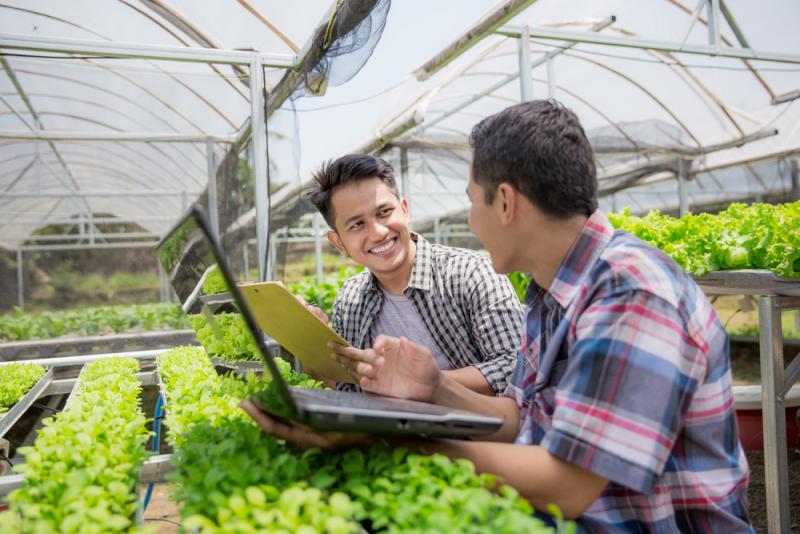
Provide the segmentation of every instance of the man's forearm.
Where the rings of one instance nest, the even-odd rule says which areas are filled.
[[[444,374],[469,389],[482,395],[495,396],[495,391],[486,379],[484,375],[474,366],[470,366],[462,368],[444,371]]]
[[[445,372],[442,372],[440,380],[434,391],[430,402],[441,405],[497,417],[503,419],[503,426],[496,432],[487,436],[476,436],[475,439],[511,442],[515,439],[518,432],[519,420],[519,409],[515,401],[508,397],[491,397],[476,392],[464,386]]]
[[[496,443],[444,440],[413,441],[409,439],[402,443],[396,443],[423,453],[440,453],[452,458],[463,458],[471,461],[475,465],[477,473],[491,473],[500,477],[500,482],[513,487],[538,510],[546,512],[549,504],[555,504],[567,518],[574,518],[580,515],[600,494],[607,483],[606,479],[553,456],[541,447],[533,445],[516,445],[508,443]]]

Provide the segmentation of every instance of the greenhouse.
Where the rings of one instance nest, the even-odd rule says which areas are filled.
[[[6,0],[0,11],[0,532],[476,532],[685,531],[789,533],[800,530],[800,91],[800,7],[790,0],[657,0],[631,1],[483,0],[190,1],[186,0]]]

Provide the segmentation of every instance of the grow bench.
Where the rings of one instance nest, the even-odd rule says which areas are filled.
[[[788,457],[784,401],[787,394],[800,377],[800,353],[794,356],[788,366],[784,369],[783,338],[781,324],[781,314],[783,310],[800,309],[800,279],[786,279],[764,270],[717,271],[695,279],[698,284],[708,295],[752,295],[758,299],[760,360],[762,393],[761,402],[762,408],[768,532],[777,534],[790,531],[791,526],[788,471]]]

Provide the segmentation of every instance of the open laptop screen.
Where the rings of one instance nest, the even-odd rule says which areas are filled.
[[[213,239],[201,209],[194,204],[187,214],[157,246],[157,256],[184,310],[187,314],[199,340],[209,355],[215,354],[219,345],[225,343],[224,334],[217,321],[216,314],[233,312],[240,314],[245,335],[250,337],[247,343],[264,362],[286,401],[293,406],[288,389],[268,351],[250,312],[231,276],[221,250]],[[207,334],[209,327],[213,335]]]

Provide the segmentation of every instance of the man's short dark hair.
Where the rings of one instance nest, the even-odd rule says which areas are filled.
[[[576,115],[567,108],[553,100],[536,100],[515,105],[482,120],[472,130],[469,141],[473,149],[472,171],[474,181],[486,189],[486,203],[492,202],[498,186],[504,182],[510,183],[544,213],[564,219],[578,214],[589,216],[597,209],[597,178],[592,148]]]
[[[389,187],[398,198],[400,197],[397,187],[392,166],[383,159],[367,155],[352,154],[324,163],[318,172],[313,175],[314,181],[306,195],[309,201],[315,206],[331,228],[335,230],[335,216],[331,204],[331,197],[335,189],[340,186],[366,179],[377,178]]]

